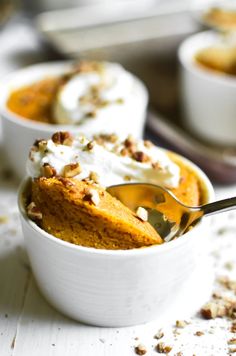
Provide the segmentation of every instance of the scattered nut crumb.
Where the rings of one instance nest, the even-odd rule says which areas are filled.
[[[196,331],[194,335],[196,336],[200,336],[199,337],[204,335],[204,332],[200,331]]]
[[[148,211],[142,207],[138,207],[136,211],[136,215],[139,216],[137,217],[143,221],[148,221]]]
[[[143,344],[139,344],[139,345],[135,347],[135,353],[138,355],[145,355],[147,353],[147,349],[146,348]]]
[[[154,336],[155,339],[160,339],[164,336],[164,332],[160,329]]]
[[[227,343],[230,345],[236,345],[236,338],[231,338],[230,341],[229,339]]]
[[[218,236],[219,235],[223,235],[227,232],[227,228],[223,228],[225,227],[221,228],[217,231]]]
[[[158,343],[156,346],[156,350],[158,353],[162,353],[166,354],[170,352],[172,349],[172,347],[168,345],[166,345],[162,342]]]
[[[184,320],[176,320],[176,327],[179,328],[183,328],[187,326],[189,324]]]
[[[181,335],[180,331],[178,329],[174,329],[173,332],[174,336]]]
[[[236,281],[234,280],[232,280],[227,277],[219,277],[218,280],[219,283],[226,289],[236,292]]]
[[[201,315],[206,319],[215,319],[216,317],[224,315],[223,310],[221,313],[221,309],[217,303],[213,302],[210,302],[203,306],[201,310]]]

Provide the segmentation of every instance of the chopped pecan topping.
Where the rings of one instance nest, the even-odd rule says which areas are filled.
[[[91,141],[87,143],[86,147],[88,150],[92,150],[94,148],[95,144],[95,142],[93,141]]]
[[[38,148],[39,147],[39,143],[44,140],[42,139],[36,139],[33,144],[33,146],[37,147]]]
[[[159,163],[157,162],[153,162],[152,164],[152,168],[156,170],[162,169],[161,168],[161,167]]]
[[[133,147],[131,146],[135,145],[135,141],[132,136],[129,136],[129,137],[125,139],[124,144],[125,147],[128,148]]]
[[[38,148],[40,152],[45,152],[47,145],[47,141],[46,140],[42,140],[38,142]]]
[[[35,203],[33,202],[32,202],[27,206],[26,211],[27,209],[27,214],[30,219],[34,221],[42,220],[42,214],[38,208],[37,208]]]
[[[148,211],[142,207],[138,207],[136,211],[136,214],[139,219],[143,221],[148,221]]]
[[[116,143],[118,140],[118,136],[115,134],[110,134],[112,135],[108,135],[108,141],[112,143]]]
[[[126,148],[122,148],[120,152],[121,155],[124,156],[128,156],[129,154],[129,150]]]
[[[66,178],[71,178],[81,173],[82,170],[80,164],[78,163],[70,163],[72,164],[65,165],[63,171],[63,176]]]
[[[103,145],[105,143],[116,143],[118,140],[118,136],[115,134],[99,134],[101,135],[96,135],[95,134],[94,139],[99,145]]]
[[[228,343],[227,341],[228,345],[236,345],[236,338],[230,338],[232,339],[228,340]]]
[[[141,151],[137,151],[133,153],[132,158],[137,161],[140,162],[145,163],[143,162],[148,162],[150,161],[150,157],[143,152]]]
[[[125,175],[123,179],[126,181],[131,181],[132,177],[128,175]]]
[[[96,172],[92,171],[91,171],[89,175],[89,180],[90,180],[95,183],[98,184],[99,184],[99,176]]]
[[[102,62],[90,61],[81,61],[75,65],[74,68],[74,72],[77,73],[81,73],[96,72],[101,73],[103,72],[105,68],[103,63]]]
[[[58,177],[58,179],[65,187],[70,188],[75,186],[75,183],[70,180],[70,179],[62,177]]]
[[[145,355],[147,353],[147,349],[146,348],[143,344],[140,344],[136,346],[135,349],[135,353],[138,355]]]
[[[41,167],[42,175],[43,176],[47,178],[48,178],[56,176],[56,172],[55,168],[50,165],[51,164],[45,163],[44,164],[42,168]]]
[[[84,200],[87,200],[91,202],[96,206],[99,205],[100,201],[100,199],[98,191],[89,187],[87,187],[84,191]]]
[[[73,138],[69,132],[65,131],[61,131],[54,133],[52,136],[52,140],[55,144],[59,144],[64,145],[71,146],[73,142]]]
[[[29,159],[32,161],[34,161],[34,154],[38,149],[37,150],[36,146],[32,146],[29,152]]]
[[[146,148],[150,148],[154,145],[153,144],[152,142],[148,140],[144,140],[144,145]]]

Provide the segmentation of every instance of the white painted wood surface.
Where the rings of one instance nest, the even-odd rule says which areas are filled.
[[[206,321],[201,319],[198,315],[193,315],[190,319],[191,324],[180,330],[180,335],[173,335],[175,320],[169,320],[165,325],[161,325],[157,321],[147,324],[134,327],[115,329],[100,328],[80,324],[61,315],[50,306],[39,293],[31,272],[24,246],[17,210],[16,197],[18,182],[13,179],[3,177],[6,163],[0,145],[0,356],[48,356],[52,355],[67,356],[128,356],[135,355],[134,348],[138,343],[143,343],[148,349],[147,355],[158,355],[154,348],[158,341],[153,338],[154,334],[162,327],[165,335],[162,341],[174,347],[169,355],[174,355],[181,350],[184,356],[218,356],[228,355],[229,347],[227,341],[235,335],[228,333],[230,322],[224,319]],[[211,221],[212,231],[211,235],[212,255],[214,259],[216,276],[227,275],[236,279],[236,213],[232,212],[213,217]],[[38,45],[28,26],[23,23],[12,23],[0,35],[0,43],[3,53],[0,54],[0,75],[19,65],[19,58],[29,52],[38,58]],[[217,197],[219,198],[236,195],[236,185],[229,187],[216,187]],[[200,337],[194,335],[197,330],[203,331],[204,335]],[[227,269],[227,261],[233,265],[232,270]],[[218,285],[214,286],[218,289]]]

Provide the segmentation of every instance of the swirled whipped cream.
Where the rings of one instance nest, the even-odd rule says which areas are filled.
[[[90,62],[81,62],[75,70],[66,78],[65,82],[58,91],[53,107],[53,114],[55,123],[62,124],[87,124],[91,127],[95,118],[97,127],[99,120],[99,127],[105,132],[116,132],[115,125],[125,124],[127,119],[132,120],[131,116],[140,116],[139,109],[144,114],[147,102],[147,95],[136,78],[117,63],[101,62]],[[97,133],[98,127],[95,128]]]
[[[95,183],[105,187],[126,182],[147,182],[157,184],[169,188],[174,188],[178,186],[180,178],[180,169],[168,156],[165,151],[155,146],[150,141],[136,140],[130,137],[123,141],[119,140],[116,135],[104,135],[96,136],[93,140],[89,140],[82,136],[73,137],[67,132],[57,132],[48,140],[36,141],[30,152],[27,168],[28,174],[32,177],[44,176],[49,177],[55,176],[70,177]]]

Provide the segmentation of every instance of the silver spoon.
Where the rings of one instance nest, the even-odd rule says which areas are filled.
[[[203,205],[195,207],[186,206],[182,203],[170,192],[164,188],[153,184],[139,183],[129,183],[107,187],[107,190],[110,194],[120,200],[125,205],[129,207],[135,213],[138,207],[144,207],[148,212],[148,222],[155,228],[158,233],[166,242],[182,235],[199,221],[202,217],[229,210],[236,208],[236,197],[226,199]]]

